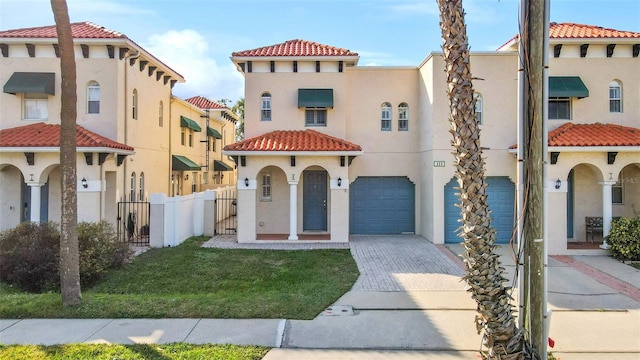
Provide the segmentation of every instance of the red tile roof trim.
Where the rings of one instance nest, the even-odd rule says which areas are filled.
[[[360,146],[344,140],[324,134],[314,130],[291,130],[289,131],[275,131],[258,136],[225,146],[224,151],[248,151],[299,152],[316,152],[339,151],[355,152],[363,150]]]
[[[99,25],[89,22],[78,22],[70,24],[73,37],[77,39],[87,39],[91,38],[96,39],[115,39],[119,38],[124,39],[129,39],[124,34],[111,30]],[[0,38],[57,38],[57,31],[55,25],[50,25],[48,26],[34,27],[0,31]]]
[[[347,49],[340,48],[304,40],[294,39],[278,44],[262,47],[256,49],[233,52],[231,56],[238,57],[259,57],[282,56],[358,56],[358,54]]]
[[[215,101],[206,98],[202,96],[195,96],[184,100],[187,102],[201,109],[229,109],[228,107]]]
[[[0,147],[32,147],[36,148],[43,147],[60,147],[60,124],[53,124],[37,123],[35,124],[0,130]],[[76,146],[84,148],[110,148],[115,150],[134,151],[134,147],[119,143],[97,134],[77,125],[76,140]]]
[[[616,147],[627,146],[636,147],[640,146],[640,129],[618,125],[597,123],[589,124],[579,124],[567,123],[549,132],[548,137],[548,147]],[[514,149],[518,146],[513,145],[509,148]]]

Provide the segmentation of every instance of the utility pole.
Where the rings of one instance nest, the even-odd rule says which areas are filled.
[[[520,83],[522,98],[521,125],[521,152],[523,189],[522,230],[520,243],[523,248],[523,268],[520,292],[522,297],[523,310],[520,316],[521,325],[527,330],[531,341],[540,359],[547,358],[547,265],[546,198],[547,134],[546,118],[547,120],[548,56],[549,0],[521,0],[521,33],[519,57],[522,74]]]

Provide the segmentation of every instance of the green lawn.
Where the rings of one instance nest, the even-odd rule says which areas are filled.
[[[0,318],[272,318],[311,319],[349,290],[359,273],[349,250],[268,251],[263,250],[215,249],[199,247],[207,238],[201,237],[188,240],[180,246],[174,248],[152,249],[134,259],[126,268],[109,273],[102,282],[91,288],[83,290],[83,301],[79,307],[62,308],[60,293],[30,294],[19,292],[5,285],[0,286]]]
[[[59,360],[103,359],[107,360],[116,359],[155,359],[159,360],[180,359],[209,359],[232,360],[257,360],[263,358],[269,349],[261,347],[249,346],[217,345],[193,345],[181,343],[158,345],[153,344],[119,345],[76,344],[49,346],[23,345],[0,346],[0,359],[25,360],[38,360],[42,359],[53,360]]]

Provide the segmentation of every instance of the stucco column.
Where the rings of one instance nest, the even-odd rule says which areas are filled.
[[[290,187],[290,234],[288,238],[290,240],[298,240],[297,231],[297,189],[298,181],[289,181]]]
[[[31,205],[30,214],[30,222],[40,223],[40,217],[41,195],[41,188],[44,184],[31,183],[27,185],[30,187],[31,196],[31,200],[30,207]]]
[[[612,219],[612,186],[616,183],[613,181],[606,181],[598,183],[602,185],[602,207],[603,211],[602,215],[603,219],[603,243],[599,246],[603,249],[608,249],[609,246],[604,239],[610,232],[610,226]]]

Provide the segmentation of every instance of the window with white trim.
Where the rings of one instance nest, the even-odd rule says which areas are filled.
[[[387,102],[386,102],[382,104],[381,109],[381,130],[384,131],[391,131],[391,104]]]
[[[474,93],[475,107],[476,119],[478,124],[483,124],[483,96],[479,93]]]
[[[208,184],[209,173],[207,172],[203,172],[202,175],[202,184]]]
[[[271,201],[272,199],[272,192],[271,175],[270,173],[266,173],[262,175],[261,194],[261,201]]]
[[[100,87],[98,82],[94,81],[90,81],[87,86],[87,114],[99,114],[100,110]]]
[[[136,173],[134,172],[132,172],[130,179],[130,195],[129,199],[130,201],[134,201],[136,197]]]
[[[268,93],[263,93],[261,97],[261,121],[271,121],[272,117],[271,104],[272,106],[271,95]]]
[[[548,109],[548,118],[551,119],[567,120],[571,120],[571,98],[566,97],[564,98],[549,98]]]
[[[138,94],[137,89],[134,89],[132,95],[132,118],[136,120],[138,119]]]
[[[159,102],[158,115],[158,123],[159,127],[163,127],[163,102],[161,101]]]
[[[305,126],[326,126],[327,120],[327,112],[326,108],[306,108],[305,113]]]
[[[197,192],[198,174],[197,172],[192,172],[192,177],[191,175],[192,180],[192,184],[191,189],[192,193],[193,193]]]
[[[25,93],[23,99],[23,120],[44,120],[48,119],[48,95],[43,93]]]
[[[624,189],[623,172],[621,171],[618,176],[617,182],[616,183],[612,185],[611,189],[612,195],[612,204],[623,205],[624,203]]]
[[[145,173],[141,172],[139,178],[139,186],[138,190],[139,194],[138,199],[140,201],[144,201],[145,182],[144,181],[144,174]]]
[[[615,80],[610,82],[609,89],[609,96],[610,112],[615,113],[622,113],[622,94],[621,83]]]
[[[409,111],[408,104],[403,102],[399,104],[398,109],[398,131],[408,131],[409,113]]]

